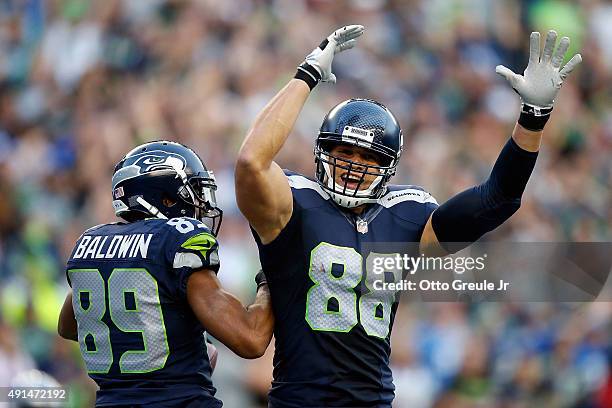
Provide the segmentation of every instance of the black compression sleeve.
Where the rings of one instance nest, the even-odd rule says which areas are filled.
[[[432,215],[432,225],[438,240],[447,251],[454,252],[477,240],[483,235],[499,226],[518,210],[524,190],[535,165],[538,153],[522,150],[511,137],[503,148],[493,168],[489,177],[484,183],[457,194],[438,208]],[[452,243],[465,243],[462,245],[452,245]]]

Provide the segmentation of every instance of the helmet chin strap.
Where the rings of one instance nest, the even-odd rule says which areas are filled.
[[[162,213],[154,206],[147,202],[144,198],[140,197],[137,197],[136,200],[139,204],[143,206],[149,213],[155,217],[162,219],[167,219],[167,217]]]
[[[185,189],[194,203],[196,202],[194,194],[191,187],[188,182],[188,178],[184,170],[180,167],[179,163],[170,163],[176,173],[176,177],[181,179],[183,183]],[[153,216],[162,219],[168,219],[158,208],[148,202],[141,196],[136,198],[136,201],[141,205]]]
[[[185,171],[182,168],[179,163],[173,162],[171,164],[173,168],[177,174],[176,178],[180,178],[183,183],[185,189],[189,195],[193,203],[196,203],[196,199],[191,187],[188,182],[188,178]]]

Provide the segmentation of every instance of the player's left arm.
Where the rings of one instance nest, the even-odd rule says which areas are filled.
[[[67,296],[61,309],[59,318],[58,323],[58,334],[62,337],[66,339],[71,340],[78,341],[77,323],[72,305],[72,291],[70,291]]]
[[[569,45],[569,38],[563,36],[553,56],[557,34],[552,30],[547,33],[544,50],[540,59],[540,33],[532,32],[530,39],[530,56],[528,65],[522,76],[501,65],[496,67],[496,72],[505,78],[521,97],[521,113],[511,137],[502,150],[488,178],[484,183],[457,194],[434,211],[428,219],[420,240],[421,253],[437,256],[461,249],[502,224],[519,209],[523,193],[535,165],[542,137],[544,127],[550,116],[555,98],[564,80],[581,61],[581,54],[575,54],[562,69],[561,64]],[[448,243],[463,243],[463,245],[445,245]]]

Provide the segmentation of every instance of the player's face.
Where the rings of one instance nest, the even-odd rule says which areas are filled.
[[[347,145],[337,145],[330,150],[330,155],[336,157],[338,166],[336,170],[335,179],[337,185],[344,186],[346,182],[346,188],[353,190],[357,189],[362,190],[369,188],[372,182],[378,175],[376,169],[371,167],[367,169],[367,166],[380,166],[381,162],[380,157],[375,153],[362,147]],[[363,180],[363,183],[359,184],[364,170],[368,171]],[[349,164],[347,161],[353,162],[352,171],[348,170]]]

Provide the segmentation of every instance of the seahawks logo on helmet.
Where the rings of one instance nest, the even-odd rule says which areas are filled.
[[[142,173],[158,170],[168,169],[172,170],[179,169],[184,169],[186,165],[185,160],[182,156],[168,152],[158,151],[150,151],[137,156],[135,161],[131,165],[140,167]]]

